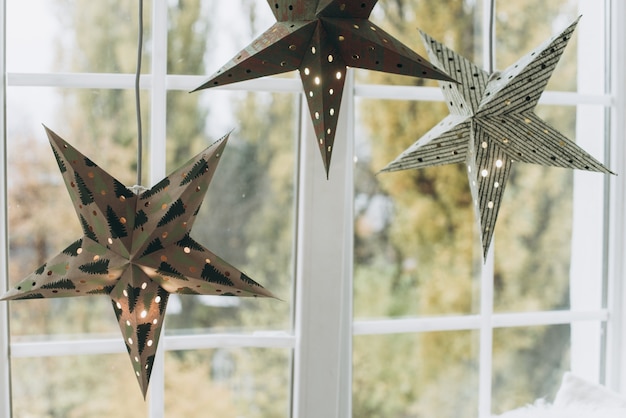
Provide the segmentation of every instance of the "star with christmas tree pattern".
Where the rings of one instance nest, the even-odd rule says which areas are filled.
[[[137,194],[110,175],[52,131],[46,128],[54,154],[80,221],[84,235],[36,270],[4,295],[2,300],[9,300],[98,295],[109,295],[138,381],[145,398],[149,382],[169,295],[174,294],[273,297],[270,292],[191,238],[190,233],[193,224],[227,141],[226,135],[151,188]]]

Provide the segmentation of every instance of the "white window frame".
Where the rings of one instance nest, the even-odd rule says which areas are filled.
[[[607,335],[605,348],[606,360],[602,372],[609,387],[626,393],[626,286],[624,278],[626,273],[626,146],[626,3],[622,0],[605,0],[611,12],[610,38],[611,70],[610,91],[603,95],[545,92],[541,104],[601,104],[610,109],[611,152],[609,166],[621,175],[610,177],[607,187],[609,191],[607,257],[608,296],[606,309],[556,311],[500,314],[493,311],[492,258],[487,262],[481,276],[481,307],[477,315],[352,321],[353,189],[355,97],[384,99],[443,100],[439,89],[432,88],[356,85],[352,73],[348,73],[330,178],[326,180],[304,101],[300,104],[301,126],[299,151],[295,279],[296,287],[293,334],[163,336],[151,381],[149,417],[154,418],[164,416],[164,351],[224,347],[271,347],[293,349],[292,416],[300,418],[342,418],[351,416],[351,360],[352,336],[458,330],[478,330],[480,334],[479,409],[477,415],[484,418],[491,414],[491,365],[493,329],[501,327],[590,323],[603,324]],[[190,90],[202,83],[206,77],[168,75],[166,71],[167,35],[167,0],[152,0],[153,35],[151,75],[142,76],[141,87],[151,92],[151,129],[150,180],[152,184],[165,175],[165,129],[166,95],[168,90]],[[7,261],[6,172],[6,86],[41,86],[75,88],[133,88],[134,74],[60,74],[6,73],[4,24],[6,17],[4,0],[0,8],[0,69],[3,79],[0,89],[0,133],[4,141],[0,151],[1,190],[0,195],[0,256]],[[11,406],[10,375],[10,357],[19,357],[121,353],[126,350],[118,339],[27,343],[11,343],[9,337],[8,303],[0,303],[0,416],[10,416]],[[237,90],[301,93],[300,80],[271,78],[242,83],[223,88]],[[1,263],[0,292],[4,293],[8,285],[6,263]],[[490,0],[482,0],[486,11]]]

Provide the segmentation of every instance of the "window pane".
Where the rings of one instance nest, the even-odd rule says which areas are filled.
[[[387,32],[424,57],[428,59],[427,53],[416,27],[446,44],[462,55],[480,64],[481,26],[480,17],[481,3],[476,1],[452,0],[443,0],[435,2],[426,2],[415,0],[409,0],[398,2],[378,2],[371,15],[371,20]],[[369,71],[360,73],[358,79],[377,84],[391,84],[437,86],[436,81],[404,76],[397,76]]]
[[[19,0],[6,0],[6,60],[7,70],[11,72],[42,72],[51,70],[55,61],[54,55],[53,38],[59,34],[59,23],[52,12],[54,8],[49,0],[35,0],[26,3]],[[31,53],[24,53],[24,51],[31,51]]]
[[[211,91],[196,95],[172,93],[168,96],[168,154],[170,167],[179,164],[210,143],[235,128],[231,135],[193,229],[192,236],[210,250],[247,274],[283,300],[194,296],[179,297],[181,310],[169,309],[168,328],[174,330],[197,328],[229,328],[270,327],[283,330],[291,329],[291,310],[293,270],[296,147],[296,114],[294,110],[297,97],[291,94],[281,94]],[[190,115],[194,110],[200,118],[200,123]],[[174,156],[180,156],[180,161],[174,161]]]
[[[136,129],[133,124],[134,116],[127,118],[122,113],[124,108],[130,108],[133,98],[126,90],[77,90],[42,88],[9,87],[7,96],[9,121],[7,134],[9,250],[9,281],[13,284],[18,282],[83,235],[79,222],[41,122],[43,122],[105,170],[127,185],[135,185],[136,155]],[[100,296],[67,298],[10,302],[12,336],[27,335],[71,334],[119,332],[108,298]],[[54,104],[38,107],[31,103]],[[128,132],[121,132],[124,125]]]
[[[493,413],[500,413],[532,403],[537,399],[542,398],[552,401],[560,385],[563,374],[570,369],[570,325],[557,325],[555,326],[509,328],[494,330],[493,368]]]
[[[448,113],[443,103],[372,100],[359,99],[357,103],[357,119],[362,130],[356,138],[356,153],[358,161],[355,167],[355,236],[354,317],[375,317],[471,313],[477,310],[474,297],[477,287],[481,255],[475,237],[473,207],[465,167],[461,164],[377,174],[383,167]]]
[[[401,417],[476,418],[478,395],[477,351],[478,333],[471,331],[437,332],[418,334],[356,336],[353,341],[353,417]]]
[[[223,2],[205,2],[198,0],[191,1],[169,1],[169,19],[171,28],[168,34],[168,74],[179,74],[208,75],[212,74],[273,24],[275,20],[269,5],[264,2],[233,1]]]
[[[87,0],[65,1],[61,0],[51,1],[40,0],[25,2],[17,0],[7,0],[7,69],[11,72],[83,72],[106,73],[134,73],[136,69],[138,10],[136,3],[117,0],[94,2]],[[144,9],[144,38],[147,44],[151,36],[150,31],[151,2],[146,2]],[[144,57],[142,68],[144,72],[150,72],[150,60]]]
[[[291,350],[252,348],[239,349],[229,348],[219,348],[210,350],[176,351],[166,353],[165,370],[165,415],[195,418],[210,416],[230,418],[244,417],[249,418],[276,418],[289,416],[290,398],[290,366]]]
[[[130,366],[128,356],[124,354],[106,355],[21,358],[13,358],[11,362],[12,370],[12,399],[13,417],[65,417],[69,418],[98,417],[136,417],[147,416],[147,406],[137,386],[137,381]]]
[[[495,287],[495,311],[516,311],[566,309],[571,307],[570,286],[577,277],[578,286],[585,285],[587,298],[594,295],[593,301],[586,305],[587,309],[600,307],[602,282],[603,174],[529,164],[515,163],[506,190],[498,218],[494,243],[495,261],[494,283]],[[536,113],[568,138],[575,139],[577,109],[573,106],[539,106]],[[574,175],[578,180],[576,184],[581,198],[576,200],[578,206],[574,206]],[[583,264],[588,277],[580,278],[577,269]],[[584,214],[578,215],[574,224],[574,210],[583,210]],[[601,143],[602,135],[597,135],[594,140]],[[572,255],[576,253],[576,260],[572,265]],[[583,116],[590,123],[588,114]],[[602,120],[603,116],[601,111],[598,117]],[[593,201],[585,203],[591,197]]]
[[[516,3],[504,1],[497,1],[496,28],[497,37],[496,54],[496,68],[505,69],[514,63],[523,56],[566,27],[578,16],[577,9],[578,0],[560,0],[548,2],[533,0],[522,3]],[[553,74],[559,74],[551,79],[546,90],[576,90],[576,74],[577,64],[576,44],[578,36],[574,36],[568,44]],[[532,26],[532,31],[527,29]]]

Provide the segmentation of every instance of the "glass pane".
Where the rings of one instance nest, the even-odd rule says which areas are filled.
[[[480,18],[481,10],[481,2],[458,0],[446,0],[434,2],[426,2],[415,0],[410,0],[399,2],[378,2],[371,15],[370,20],[423,57],[428,59],[428,55],[421,38],[416,30],[418,28],[438,40],[445,41],[448,46],[464,56],[480,64],[481,26]],[[359,71],[358,75],[360,80],[377,84],[390,84],[438,86],[435,81],[417,78],[392,75],[370,71]]]
[[[165,370],[166,375],[165,388],[165,416],[195,417],[254,418],[276,418],[289,416],[290,400],[290,366],[291,350],[252,348],[239,349],[231,348],[219,348],[210,350],[178,351],[166,353]]]
[[[170,29],[168,33],[168,73],[177,74],[210,75],[216,71],[274,23],[275,19],[269,6],[264,2],[235,1],[221,2],[204,2],[195,0],[169,2],[169,11]]]
[[[11,362],[11,380],[13,417],[65,417],[69,418],[106,417],[136,417],[147,416],[148,403],[143,400],[126,353],[113,355],[13,358]]]
[[[560,0],[547,2],[539,0],[532,0],[523,2],[497,1],[496,41],[497,69],[504,69],[566,27],[581,15],[582,17],[573,37],[564,51],[546,90],[578,91],[599,94],[604,93],[605,31],[599,28],[604,28],[604,3],[584,0]],[[579,58],[584,59],[584,67],[577,61]]]
[[[477,311],[476,299],[481,256],[475,237],[474,215],[466,171],[464,165],[451,165],[422,169],[376,174],[386,165],[448,113],[444,103],[372,100],[358,99],[357,104],[358,127],[363,128],[356,137],[355,208],[354,317],[375,317],[471,313]]]
[[[18,282],[83,235],[79,222],[41,122],[45,124],[104,169],[127,185],[136,184],[136,131],[133,115],[123,114],[124,110],[131,108],[134,99],[129,91],[113,90],[75,90],[44,88],[9,87],[7,93],[8,110],[7,149],[9,243],[10,261],[8,265],[10,284]],[[108,298],[99,296],[48,300],[17,301],[10,303],[13,335],[45,335],[57,333],[70,334],[119,332]],[[43,103],[41,107],[32,104]]]
[[[494,243],[495,253],[495,311],[516,311],[566,309],[571,307],[570,287],[574,281],[578,287],[583,286],[587,300],[584,309],[600,308],[602,282],[603,174],[528,164],[515,163],[507,185],[497,223]],[[576,107],[554,106],[539,106],[536,113],[566,136],[574,140],[577,121]],[[579,197],[574,201],[574,176]],[[586,277],[581,277],[578,270],[584,267]],[[574,224],[574,212],[583,210],[576,219]],[[577,259],[572,264],[574,253]]]
[[[34,0],[26,3],[19,0],[6,0],[6,58],[7,72],[42,72],[51,70],[55,61],[54,53],[55,49],[52,43],[54,34],[58,35],[60,29],[59,24],[53,13],[54,8],[49,0]],[[31,53],[24,53],[24,51],[31,51]]]
[[[552,326],[499,329],[494,330],[493,371],[492,383],[493,387],[493,413],[500,413],[529,404],[540,398],[552,401],[560,385],[563,374],[571,369],[570,356],[570,325],[557,325]]]
[[[12,72],[75,72],[114,73],[134,73],[136,69],[138,10],[136,3],[117,0],[95,3],[88,0],[67,1],[61,0],[50,1],[40,0],[25,2],[17,0],[7,0],[7,70]],[[151,2],[146,2],[144,9],[144,40],[148,43],[150,35]],[[142,69],[146,73],[150,71],[150,62],[148,54],[144,54]]]
[[[192,232],[194,239],[248,275],[283,300],[194,296],[175,297],[180,309],[169,309],[168,331],[196,328],[239,328],[269,327],[288,331],[291,327],[291,313],[293,269],[296,147],[296,110],[297,95],[216,91],[209,91],[195,95],[172,93],[168,96],[168,151],[170,171],[209,144],[234,128],[214,176]]]
[[[420,334],[357,336],[353,338],[353,417],[405,417],[476,418],[478,406],[478,382],[477,353],[478,333],[470,330],[460,332],[435,332]]]

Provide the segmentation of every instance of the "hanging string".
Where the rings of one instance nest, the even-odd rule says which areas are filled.
[[[495,0],[490,0],[489,9],[489,41],[488,45],[489,45],[488,51],[489,57],[489,74],[493,74],[494,70],[495,52],[494,44],[495,38]]]
[[[139,0],[138,37],[137,62],[135,80],[135,97],[137,126],[138,142],[137,151],[137,185],[142,185],[142,153],[143,149],[142,142],[142,127],[141,114],[140,91],[140,79],[142,59],[143,33],[143,0]]]

